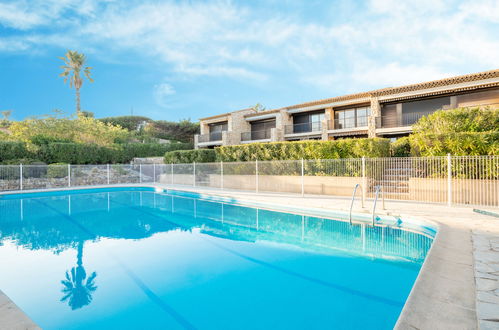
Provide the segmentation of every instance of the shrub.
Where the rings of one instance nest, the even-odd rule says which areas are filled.
[[[2,165],[20,165],[18,164],[28,165],[38,163],[40,163],[40,160],[36,159],[28,158],[17,158],[19,159],[14,159],[6,160],[0,163]]]
[[[67,164],[63,163],[52,163],[54,164],[49,164],[47,168],[47,177],[50,178],[62,178],[66,177],[68,173],[68,169]]]
[[[438,156],[445,155],[449,153],[453,155],[499,155],[499,109],[481,108],[458,108],[456,109],[438,111],[418,121],[414,126],[414,132],[409,138],[412,150],[415,155],[422,156]]]
[[[191,143],[171,143],[167,144],[151,143],[135,143],[133,144],[129,144],[123,145],[125,158],[129,161],[136,157],[159,157],[163,156],[166,152],[178,150],[186,150],[194,148]]]
[[[413,134],[442,134],[464,132],[476,132],[499,131],[499,108],[493,109],[486,107],[484,108],[459,108],[448,110],[440,110],[422,118],[413,126]]]
[[[188,120],[182,120],[178,122],[174,122],[159,120],[150,122],[145,128],[145,133],[153,137],[164,139],[184,141],[185,142],[191,142],[194,135],[199,133],[199,123],[194,123],[187,119]]]
[[[127,141],[129,138],[129,132],[121,127],[107,124],[92,118],[82,116],[65,118],[56,113],[56,115],[27,119],[23,121],[13,122],[9,128],[11,132],[12,138],[27,143],[42,142],[41,144],[58,141],[69,141],[77,143],[82,143],[97,144],[103,146]]]
[[[411,147],[409,137],[402,137],[391,143],[391,156],[394,157],[407,157],[411,156]]]
[[[416,155],[421,156],[442,156],[447,154],[456,155],[499,155],[499,132],[461,132],[457,133],[435,134],[417,134],[410,137],[411,148]]]
[[[136,131],[138,130],[140,125],[144,122],[148,122],[152,121],[150,118],[141,116],[119,116],[115,117],[108,117],[99,119],[99,121],[104,122],[102,123],[110,124],[115,126],[119,126],[130,131]]]
[[[32,155],[27,149],[25,143],[19,142],[4,141],[0,141],[0,162],[4,162],[13,159],[17,159],[28,158]]]
[[[167,152],[164,158],[165,163],[189,163],[196,162],[201,163],[208,162],[212,162],[216,161],[216,154],[214,149],[198,149],[196,150],[183,150]]]
[[[48,163],[58,163],[58,162],[74,164],[96,164],[117,163],[121,163],[125,161],[125,157],[123,153],[123,149],[118,146],[105,147],[92,144],[62,143],[52,143],[40,147],[39,154],[40,158]]]
[[[390,144],[388,139],[374,138],[370,139],[367,138],[363,139],[349,139],[330,141],[309,141],[287,142],[261,143],[256,143],[232,146],[223,146],[215,149],[218,161],[235,162],[233,161],[272,160],[309,159],[327,159],[346,158],[373,157],[388,157],[390,154]]]

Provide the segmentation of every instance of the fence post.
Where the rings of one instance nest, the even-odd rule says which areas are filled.
[[[20,171],[20,190],[23,190],[23,166],[24,165],[20,164],[19,173]]]
[[[260,192],[259,191],[259,181],[258,164],[258,160],[256,160],[255,163],[255,171],[256,187],[256,193]]]
[[[71,166],[72,165],[68,164],[68,187],[71,187]]]
[[[171,163],[171,184],[173,185],[174,172],[173,167],[173,163]]]
[[[156,183],[156,165],[157,164],[153,163],[153,183]]]
[[[221,170],[221,188],[223,191],[224,187],[224,179],[223,174],[224,176],[223,169],[223,161],[220,162]]]
[[[366,168],[366,160],[364,155],[362,158],[362,205],[366,204],[365,203],[367,189],[367,185]]]
[[[110,182],[110,166],[111,165],[107,164],[107,183],[109,186]]]
[[[451,206],[452,204],[452,159],[450,154],[448,154],[447,157],[447,181],[448,201],[448,206]]]
[[[139,164],[139,183],[142,183],[142,164]]]
[[[304,160],[302,157],[301,162],[301,195],[304,196]]]
[[[193,162],[193,187],[196,187],[196,162]]]

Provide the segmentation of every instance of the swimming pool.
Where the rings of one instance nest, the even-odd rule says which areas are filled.
[[[248,207],[195,194],[134,187],[1,195],[0,203],[0,288],[30,317],[44,329],[106,329],[110,328],[231,329],[388,329],[394,326],[412,287],[432,242],[432,235],[392,226],[373,226],[293,213],[278,212],[266,208]]]

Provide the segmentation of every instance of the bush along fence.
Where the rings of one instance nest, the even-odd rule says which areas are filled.
[[[129,162],[136,157],[147,157],[162,156],[167,152],[175,150],[183,150],[192,148],[192,144],[188,143],[172,143],[168,144],[150,143],[139,143],[117,144],[106,146],[101,146],[94,144],[71,143],[55,142],[36,145],[19,142],[0,141],[0,163],[7,164],[67,163],[84,164],[102,164],[113,163],[117,164]]]
[[[273,192],[343,196],[351,196],[354,185],[359,184],[364,199],[374,197],[376,187],[381,186],[384,197],[388,199],[455,204],[480,205],[499,207],[499,156],[444,156],[438,157],[368,158],[303,160],[231,162],[168,164],[104,165],[69,165],[63,164],[41,165],[0,165],[0,190],[21,190],[115,184],[161,183],[161,184],[241,190],[259,192]]]

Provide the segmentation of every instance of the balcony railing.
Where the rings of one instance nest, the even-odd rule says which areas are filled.
[[[259,131],[245,132],[241,133],[241,141],[248,141],[259,140],[270,139],[271,137],[271,130],[261,130]]]
[[[222,141],[222,133],[221,131],[219,132],[214,132],[207,134],[203,134],[199,135],[198,142],[199,143],[214,142],[218,141]]]
[[[299,124],[285,125],[285,134],[310,133],[308,132],[320,132],[322,128],[322,122],[318,121],[319,122],[315,122],[303,123]]]
[[[368,126],[368,118],[367,116],[363,116],[361,117],[352,118],[344,119],[339,119],[329,120],[328,125],[329,129],[351,129],[360,127],[364,127]]]
[[[409,113],[398,115],[376,117],[376,128],[389,128],[398,127],[411,126],[424,116],[434,113],[436,111],[427,111],[429,112]]]

